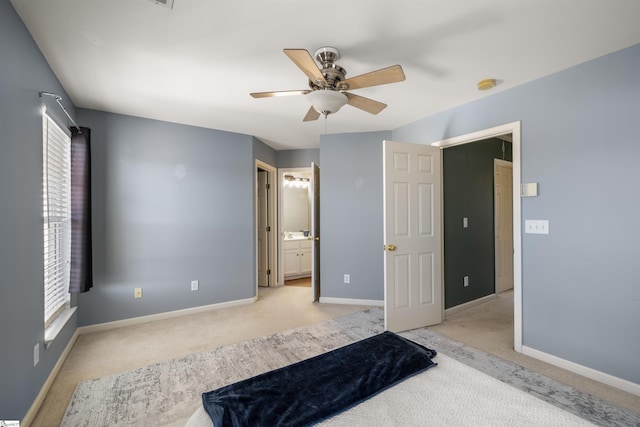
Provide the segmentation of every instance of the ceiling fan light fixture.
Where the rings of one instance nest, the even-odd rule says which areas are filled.
[[[332,90],[318,90],[311,92],[306,95],[309,101],[315,110],[324,115],[333,114],[337,112],[343,106],[347,103],[348,99],[346,95],[340,92]]]

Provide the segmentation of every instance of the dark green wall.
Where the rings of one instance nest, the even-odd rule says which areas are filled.
[[[496,138],[486,140],[447,148],[443,152],[444,222],[444,252],[445,308],[450,308],[491,294],[495,292],[494,278],[495,274],[494,235],[493,158],[512,160],[512,143],[504,142],[504,158],[503,154],[503,141]],[[463,276],[469,276],[469,286],[463,287]],[[468,228],[463,228],[463,220],[468,217]]]

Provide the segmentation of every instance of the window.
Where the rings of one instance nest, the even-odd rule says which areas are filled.
[[[45,113],[43,117],[43,220],[44,242],[44,292],[45,296],[44,313],[45,328],[49,327],[54,320],[64,311],[69,308],[70,298],[68,290],[69,281],[70,237],[71,232],[70,209],[70,137]]]

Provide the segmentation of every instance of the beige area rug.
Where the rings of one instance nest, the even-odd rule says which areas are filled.
[[[201,405],[201,393],[313,356],[379,333],[383,330],[383,311],[375,308],[311,326],[304,327],[232,345],[222,347],[126,372],[79,383],[63,418],[61,426],[183,426]],[[507,383],[509,392],[531,395],[545,405],[560,408],[598,425],[609,426],[640,426],[640,415],[613,406],[541,375],[459,343],[426,329],[418,329],[401,335],[438,351],[471,372],[478,374],[477,370],[484,372],[480,377],[490,382]],[[451,402],[458,411],[472,404],[467,398],[458,397]],[[492,385],[480,386],[477,394],[491,397],[493,390]],[[438,371],[437,367],[426,372]],[[545,425],[569,425],[553,423]]]

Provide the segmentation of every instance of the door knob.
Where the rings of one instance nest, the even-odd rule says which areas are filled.
[[[385,251],[386,250],[390,251],[394,251],[398,248],[395,245],[391,244],[384,246]]]
[[[320,239],[320,237],[319,236],[315,236],[314,239],[315,241],[319,241]]]

